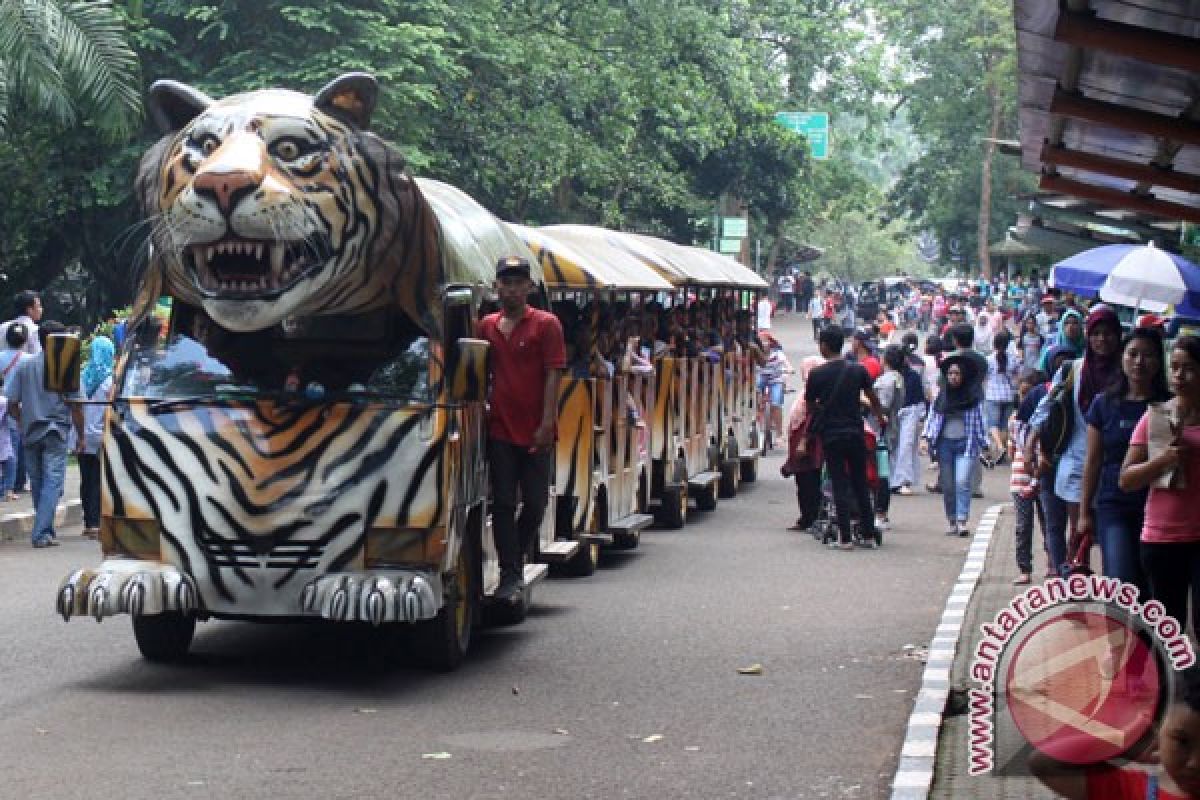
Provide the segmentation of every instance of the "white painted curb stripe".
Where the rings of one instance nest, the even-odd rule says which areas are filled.
[[[910,800],[914,798],[927,798],[933,783],[938,741],[946,700],[948,696],[951,667],[958,650],[966,609],[979,581],[998,520],[1006,504],[997,504],[988,508],[979,521],[961,571],[948,598],[931,644],[922,680],[907,726],[899,764],[892,783],[892,800]]]

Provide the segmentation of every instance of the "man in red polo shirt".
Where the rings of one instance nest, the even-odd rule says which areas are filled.
[[[496,600],[515,601],[522,590],[523,556],[536,536],[546,508],[556,430],[557,395],[561,374],[566,365],[565,345],[562,327],[554,314],[528,306],[527,299],[534,288],[528,260],[512,257],[498,261],[496,288],[502,309],[481,319],[477,335],[490,343],[489,462],[492,491],[493,532],[501,569],[500,585],[494,595]],[[522,505],[519,519],[515,518],[518,490]]]

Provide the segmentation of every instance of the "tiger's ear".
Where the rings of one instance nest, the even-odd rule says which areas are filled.
[[[339,76],[318,92],[314,99],[314,106],[319,110],[350,123],[360,129],[367,129],[378,98],[378,83],[371,74],[360,72],[353,72]]]
[[[202,92],[188,85],[172,80],[160,80],[153,83],[148,91],[147,108],[151,118],[164,135],[180,130],[213,104],[213,100]]]

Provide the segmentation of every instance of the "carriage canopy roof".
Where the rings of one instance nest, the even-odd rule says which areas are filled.
[[[465,193],[450,185],[429,179],[417,178],[417,184],[434,212],[440,232],[443,255],[444,282],[490,286],[495,279],[495,265],[500,259],[512,256],[526,258],[531,263],[531,279],[540,283],[543,277],[541,267],[531,250],[510,226],[502,222]]]
[[[755,273],[731,259],[707,250],[675,244],[658,238],[637,234],[609,232],[614,239],[677,286],[722,287],[757,290],[767,289],[767,283]]]
[[[600,289],[661,291],[673,289],[672,284],[627,251],[614,245],[605,235],[606,230],[584,226],[556,226],[536,229],[512,224],[514,231],[535,254],[544,274],[547,288],[563,290],[596,290]]]

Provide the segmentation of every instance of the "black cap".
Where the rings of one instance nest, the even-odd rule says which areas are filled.
[[[529,261],[523,258],[514,256],[509,257],[501,258],[496,265],[496,274],[498,278],[511,273],[518,273],[531,278],[531,270]]]

